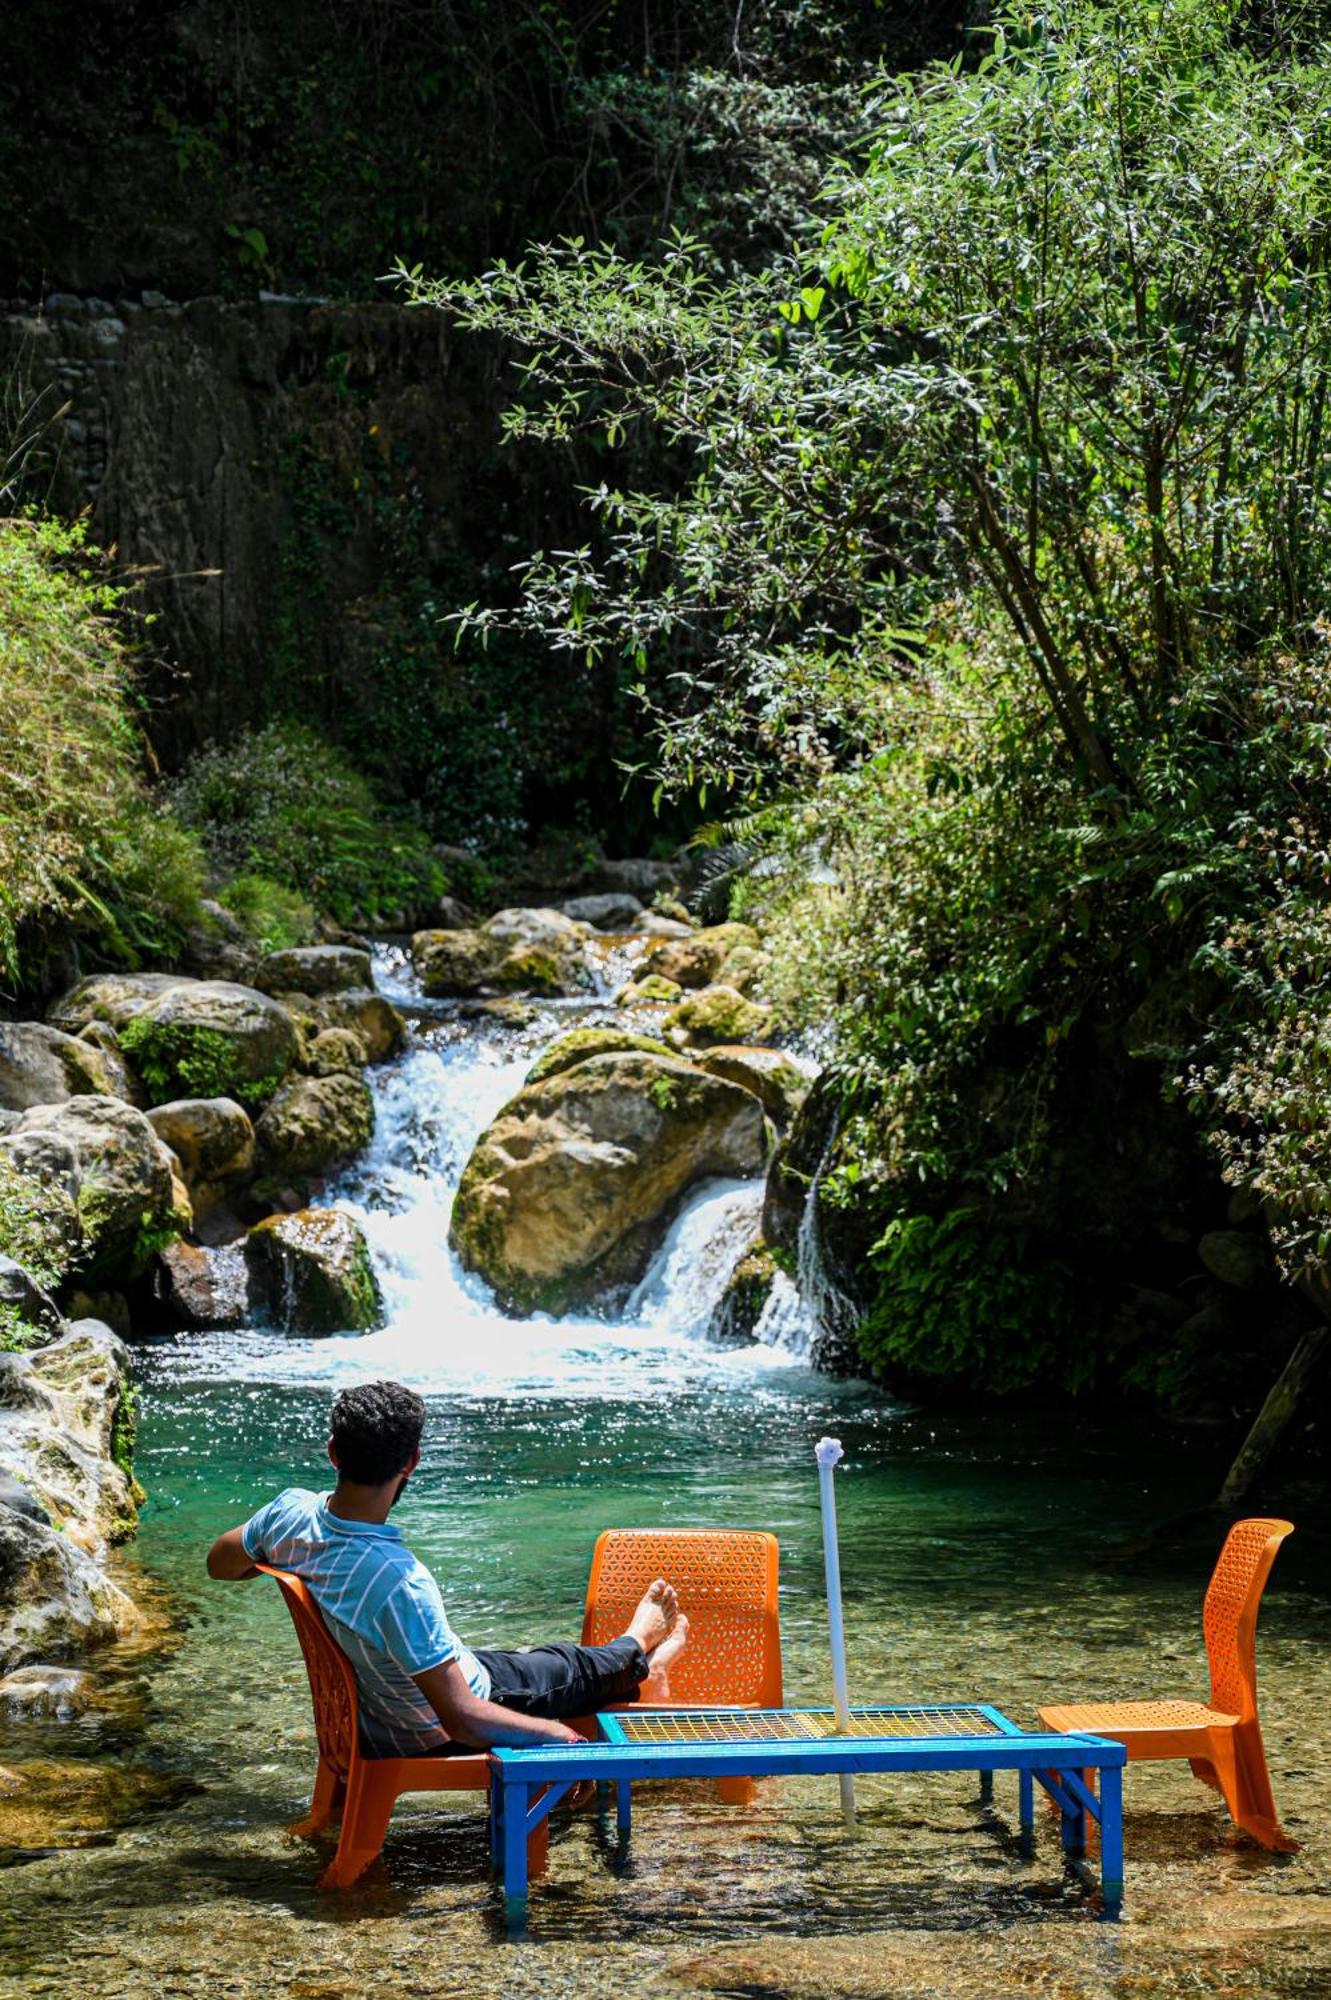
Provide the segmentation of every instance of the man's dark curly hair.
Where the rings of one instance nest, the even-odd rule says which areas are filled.
[[[339,1393],[333,1404],[330,1430],[341,1476],[357,1484],[382,1485],[401,1472],[421,1441],[427,1410],[421,1398],[402,1385],[390,1380],[352,1386]]]

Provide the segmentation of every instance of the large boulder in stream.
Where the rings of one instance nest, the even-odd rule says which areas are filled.
[[[727,922],[659,943],[648,955],[645,972],[672,980],[681,987],[695,989],[706,987],[723,977],[723,970],[733,954],[742,950],[752,957],[760,953],[761,941],[753,927],[740,922]]]
[[[426,994],[436,997],[473,997],[487,994],[530,993],[553,997],[570,997],[592,990],[596,980],[586,950],[591,927],[573,920],[556,909],[502,909],[476,930],[429,930],[416,932],[411,943],[412,959]]]
[[[332,1208],[271,1216],[248,1233],[245,1249],[252,1304],[274,1324],[289,1333],[317,1335],[369,1330],[383,1322],[383,1303],[363,1235],[352,1216]]]
[[[544,1057],[545,1075],[525,1086],[480,1138],[463,1175],[453,1210],[452,1241],[464,1263],[484,1276],[506,1310],[562,1313],[641,1277],[667,1226],[690,1189],[711,1176],[750,1176],[761,1172],[766,1148],[763,1107],[753,1094],[663,1051],[633,1047],[585,1055],[568,1067],[556,1068]]]
[[[367,1144],[374,1130],[374,1108],[371,1094],[361,1075],[336,1072],[323,1076],[298,1076],[283,1084],[262,1113],[254,1130],[265,1177],[302,1179],[323,1174],[352,1157]]]
[[[135,1277],[145,1268],[154,1250],[193,1220],[187,1190],[176,1175],[174,1158],[142,1112],[117,1099],[84,1095],[57,1105],[35,1107],[23,1114],[0,1142],[0,1149],[21,1173],[49,1186],[54,1201],[71,1205],[83,1241],[69,1263],[79,1265],[86,1276],[115,1281]]]
[[[280,950],[263,958],[256,977],[256,984],[267,993],[297,992],[312,996],[338,991],[373,988],[373,972],[369,953],[354,947],[341,945],[321,945]]]

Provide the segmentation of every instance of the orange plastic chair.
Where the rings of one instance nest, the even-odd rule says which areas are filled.
[[[670,1698],[659,1705],[683,1708],[724,1706],[781,1707],[783,1692],[778,1607],[779,1544],[773,1534],[757,1531],[703,1530],[614,1530],[603,1531],[596,1542],[588,1587],[582,1637],[585,1644],[605,1643],[622,1633],[649,1583],[661,1575],[674,1585],[689,1623],[689,1643],[669,1674]],[[717,1780],[718,1794],[729,1803],[746,1803],[756,1795],[756,1781],[742,1777]]]
[[[336,1855],[318,1879],[321,1888],[349,1889],[381,1851],[396,1799],[411,1791],[489,1790],[489,1759],[484,1755],[367,1758],[360,1750],[357,1687],[353,1666],[332,1638],[306,1585],[296,1576],[260,1563],[256,1567],[277,1581],[294,1623],[308,1674],[319,1756],[310,1813],[287,1830],[305,1838],[323,1831],[340,1812],[341,1825]],[[549,1824],[543,1820],[529,1847],[529,1867],[535,1872],[544,1866]]]
[[[1087,1732],[1121,1741],[1130,1760],[1188,1758],[1195,1775],[1222,1793],[1233,1821],[1266,1848],[1295,1853],[1299,1845],[1278,1823],[1258,1718],[1255,1639],[1260,1600],[1282,1540],[1294,1530],[1290,1522],[1273,1517],[1239,1520],[1228,1532],[1204,1599],[1203,1624],[1211,1677],[1210,1703],[1174,1699],[1057,1705],[1040,1708],[1041,1723],[1056,1733]]]

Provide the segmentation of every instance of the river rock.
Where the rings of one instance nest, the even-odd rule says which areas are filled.
[[[370,1091],[361,1076],[337,1073],[323,1077],[299,1076],[283,1085],[263,1112],[256,1127],[256,1141],[266,1177],[303,1177],[321,1174],[353,1156],[367,1144],[374,1130],[374,1105]]]
[[[651,938],[672,940],[690,938],[695,934],[695,926],[687,922],[653,910],[647,910],[636,920],[634,928],[637,933]]]
[[[557,909],[512,908],[499,911],[473,931],[418,931],[411,940],[412,959],[427,994],[438,997],[474,997],[489,993],[534,993],[552,997],[569,997],[590,990],[596,982],[586,956],[587,927],[574,922]]]
[[[268,955],[261,961],[255,984],[266,993],[298,992],[312,997],[335,991],[373,989],[374,981],[371,959],[368,952],[342,945],[327,944],[279,951]]]
[[[50,1516],[28,1487],[12,1474],[0,1469],[0,1510],[7,1507],[29,1519],[42,1523],[50,1524]]]
[[[0,1107],[20,1112],[37,1105],[68,1101],[72,1097],[89,1094],[117,1094],[118,1077],[98,1048],[47,1024],[36,1022],[0,1023]]]
[[[447,894],[440,897],[432,914],[432,927],[442,930],[471,930],[476,928],[479,920],[477,914],[458,898]]]
[[[104,1022],[119,1032],[153,1001],[182,983],[181,975],[174,974],[128,974],[106,973],[85,978],[48,1008],[48,1018],[53,1025],[75,1036],[92,1021]]]
[[[724,1345],[743,1345],[752,1341],[776,1279],[778,1267],[770,1251],[760,1239],[752,1243],[733,1269],[721,1298],[714,1311],[708,1330],[710,1338]]]
[[[0,1469],[29,1490],[49,1520],[74,1544],[95,1556],[105,1545],[123,1541],[133,1532],[140,1493],[130,1469],[134,1426],[128,1350],[107,1327],[93,1320],[73,1322],[60,1337],[33,1353],[0,1355]]]
[[[124,1057],[116,1031],[106,1022],[93,1020],[80,1029],[76,1038],[79,1042],[90,1045],[98,1051],[103,1076],[107,1079],[111,1092],[140,1109],[146,1108],[148,1100],[145,1092]]]
[[[266,1102],[299,1058],[300,1043],[296,1028],[283,1006],[259,990],[219,980],[178,983],[152,1000],[120,1030],[121,1045],[155,1105],[186,1097],[233,1097],[251,1108]]]
[[[453,1212],[451,1239],[466,1266],[481,1273],[508,1310],[563,1312],[639,1277],[687,1191],[707,1177],[757,1174],[764,1158],[764,1117],[753,1095],[680,1059],[637,1049],[589,1057],[523,1088],[481,1137],[462,1177]]]
[[[1224,1284],[1242,1291],[1256,1290],[1273,1279],[1275,1274],[1269,1246],[1264,1236],[1252,1231],[1230,1229],[1208,1232],[1201,1237],[1197,1246],[1199,1259],[1208,1271]]]
[[[15,1720],[69,1721],[86,1712],[89,1705],[88,1675],[68,1666],[35,1664],[19,1668],[0,1679],[0,1710]]]
[[[156,1134],[177,1157],[192,1198],[198,1203],[200,1195],[219,1198],[224,1183],[242,1179],[255,1167],[255,1131],[247,1111],[232,1099],[223,1098],[183,1098],[150,1109],[146,1115]]]
[[[646,961],[645,971],[673,980],[684,988],[701,989],[717,981],[727,960],[741,947],[753,952],[761,951],[759,935],[751,926],[740,923],[725,923],[661,942],[652,949]]]
[[[538,1083],[596,1055],[635,1051],[670,1058],[674,1053],[663,1041],[624,1030],[589,1027],[572,1030],[560,1036],[543,1050],[525,1079],[525,1085]]]
[[[252,1303],[288,1333],[321,1335],[370,1329],[382,1323],[382,1299],[363,1236],[354,1219],[336,1208],[272,1216],[249,1232],[245,1247]]]
[[[631,930],[644,905],[637,896],[626,892],[577,897],[562,904],[562,914],[576,923],[588,924],[600,931],[619,932]]]
[[[320,1029],[312,1038],[307,1051],[307,1067],[315,1076],[330,1076],[340,1074],[358,1076],[368,1061],[368,1052],[360,1035],[350,1028],[329,1027]]]
[[[139,1621],[131,1601],[108,1578],[91,1555],[54,1528],[0,1505],[0,1673],[7,1674],[31,1661],[48,1661],[112,1640],[133,1630]]]
[[[723,1044],[750,1044],[764,1041],[772,1031],[770,1008],[747,999],[733,988],[718,984],[688,995],[666,1014],[663,1029],[666,1039],[679,1048],[702,1048]]]
[[[643,903],[658,895],[678,888],[681,872],[679,863],[636,857],[597,861],[593,870],[596,885],[600,891],[634,895]]]
[[[672,1005],[680,999],[683,990],[677,982],[656,974],[649,974],[624,986],[616,996],[616,1004],[624,1009],[644,1005]]]
[[[243,1254],[238,1246],[206,1247],[179,1240],[158,1253],[153,1272],[152,1289],[155,1300],[172,1326],[192,1330],[228,1328],[243,1325],[247,1306],[247,1287]]]
[[[173,1175],[173,1159],[144,1114],[115,1098],[79,1097],[62,1105],[34,1107],[0,1143],[25,1173],[35,1173],[61,1187],[72,1201],[84,1236],[83,1275],[113,1280],[139,1275],[159,1242],[192,1221],[187,1195]]]
[[[40,1334],[57,1334],[62,1326],[61,1314],[54,1300],[23,1266],[8,1256],[0,1254],[0,1307],[8,1307],[27,1325]]]
[[[377,1064],[390,1060],[400,1052],[406,1041],[406,1024],[404,1018],[384,996],[368,988],[336,991],[312,997],[308,1011],[316,1026],[351,1030],[360,1038],[368,1063]]]
[[[766,973],[770,962],[767,952],[747,945],[739,945],[727,955],[716,976],[716,982],[731,987],[747,996],[759,985]]]
[[[788,1056],[768,1048],[720,1044],[701,1053],[697,1058],[700,1066],[753,1092],[773,1119],[780,1125],[789,1124],[807,1096],[811,1080]]]

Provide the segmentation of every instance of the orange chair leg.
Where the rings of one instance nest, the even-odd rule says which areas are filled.
[[[355,1769],[344,1808],[340,1838],[334,1859],[319,1879],[320,1888],[349,1889],[380,1853],[398,1793],[386,1773],[376,1772],[371,1761]]]
[[[1265,1847],[1284,1852],[1297,1852],[1300,1844],[1284,1831],[1278,1820],[1259,1724],[1254,1718],[1235,1727],[1232,1739],[1233,1795],[1226,1791],[1226,1798],[1234,1821]]]
[[[1188,1761],[1195,1777],[1215,1791],[1221,1792],[1222,1788],[1214,1766],[1208,1759],[1201,1757],[1191,1757]]]
[[[319,1833],[340,1813],[345,1795],[345,1785],[341,1777],[320,1756],[310,1809],[307,1815],[288,1826],[286,1831],[295,1837],[309,1838]]]

